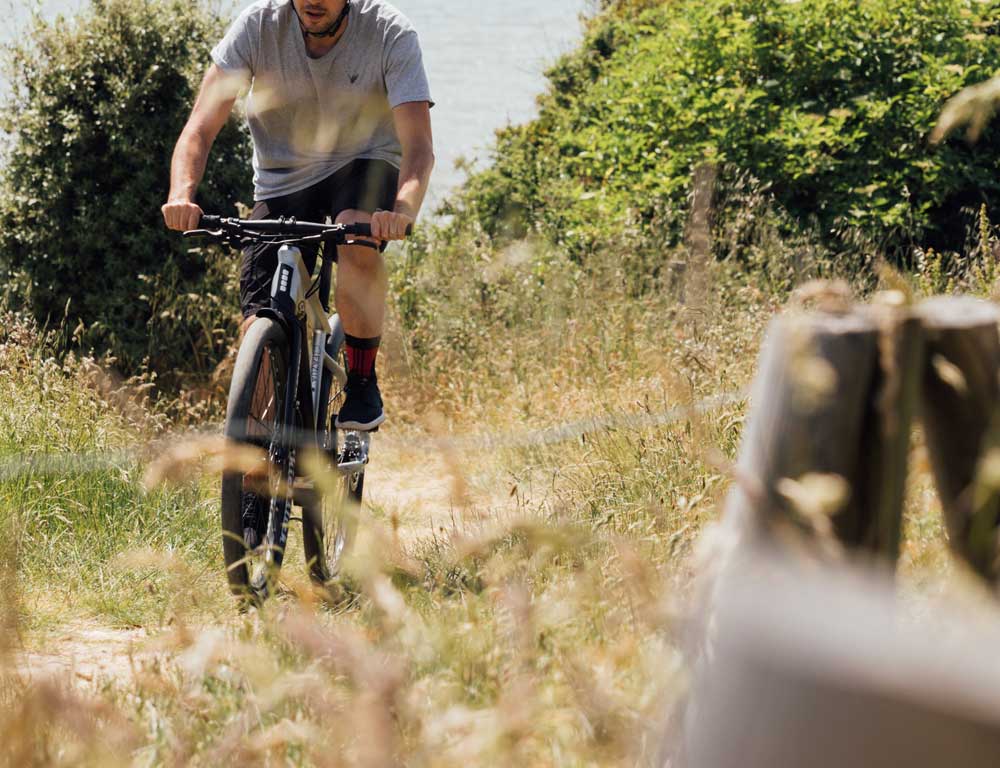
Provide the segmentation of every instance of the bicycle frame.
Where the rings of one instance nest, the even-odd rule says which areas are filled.
[[[286,424],[296,424],[294,409],[297,399],[302,408],[303,426],[312,430],[319,430],[327,416],[325,399],[323,373],[329,371],[331,385],[334,380],[343,386],[347,379],[346,370],[328,353],[328,343],[331,337],[340,332],[338,318],[326,311],[318,291],[307,291],[309,276],[300,249],[292,246],[281,246],[278,255],[278,265],[272,280],[270,310],[262,310],[258,314],[272,317],[282,324],[288,336],[290,354],[286,392],[294,393],[298,396],[287,400]]]
[[[282,464],[287,460],[288,471],[284,480],[290,488],[295,486],[296,472],[293,450],[300,446],[304,434],[307,430],[319,450],[336,451],[336,439],[333,445],[320,445],[318,441],[328,416],[329,394],[334,381],[343,387],[347,380],[347,372],[328,352],[328,341],[340,332],[339,319],[325,310],[320,291],[307,289],[311,281],[299,248],[292,246],[282,246],[278,253],[278,265],[272,280],[270,307],[259,311],[258,316],[274,318],[286,330],[289,354],[285,392],[289,394],[284,403],[283,423],[290,434],[282,435],[275,456]],[[265,556],[268,561],[281,556],[287,544],[288,526],[291,516],[291,504],[284,500],[279,511],[272,508],[272,518],[269,522],[270,536],[274,545]],[[301,428],[297,428],[296,409],[300,408]],[[273,519],[276,511],[281,520]]]

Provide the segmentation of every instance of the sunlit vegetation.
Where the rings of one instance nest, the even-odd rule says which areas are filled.
[[[446,209],[452,216],[391,256],[393,306],[380,369],[391,421],[374,440],[373,460],[386,468],[370,497],[340,593],[319,597],[308,583],[298,549],[291,552],[278,596],[263,609],[240,613],[226,591],[218,516],[218,481],[195,452],[167,451],[194,442],[190,430],[217,426],[219,377],[174,393],[157,390],[151,372],[123,380],[112,359],[89,356],[90,337],[59,314],[45,330],[28,314],[0,313],[0,642],[0,743],[13,764],[384,765],[654,765],[665,712],[686,690],[680,635],[700,537],[719,514],[747,411],[744,395],[767,322],[784,306],[809,300],[800,287],[814,278],[841,279],[861,297],[886,287],[912,297],[957,289],[991,296],[996,284],[992,165],[992,137],[972,150],[957,139],[936,151],[921,143],[946,97],[1000,65],[986,2],[816,2],[641,2],[606,4],[580,49],[555,65],[539,121],[500,133],[494,164],[474,176]],[[916,593],[962,577],[947,555],[920,449],[908,504],[901,582]],[[219,306],[198,316],[204,360],[221,360],[233,336],[221,304],[233,278],[222,255],[193,254],[204,261]],[[107,669],[69,665],[97,652],[87,634],[96,628],[113,632]],[[393,481],[445,488],[439,508],[421,510]],[[938,243],[949,199],[966,194],[958,208],[975,203],[946,244]],[[132,8],[133,0],[109,0],[93,10]],[[150,463],[173,482],[150,482]]]

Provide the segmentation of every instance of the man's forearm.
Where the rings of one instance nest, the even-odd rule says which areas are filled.
[[[169,197],[170,201],[180,201],[193,202],[197,190],[205,171],[211,143],[196,130],[185,129],[179,138],[173,154],[171,168],[171,183]]]
[[[203,213],[200,207],[194,202],[197,189],[205,173],[209,151],[216,137],[230,115],[238,93],[237,79],[228,76],[217,66],[213,64],[206,73],[191,116],[183,129],[175,147],[171,163],[170,188],[167,202],[161,208],[166,226],[173,230],[183,231],[197,227]]]
[[[404,153],[400,169],[398,190],[394,210],[415,219],[419,212],[427,191],[432,170],[434,166],[434,156],[432,148],[428,147],[417,151]]]

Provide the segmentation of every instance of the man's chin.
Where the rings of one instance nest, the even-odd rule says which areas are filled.
[[[321,21],[311,21],[307,22],[307,27],[309,31],[314,32],[318,32],[322,31],[326,29],[330,26],[330,22],[323,20]]]
[[[300,17],[300,25],[305,31],[315,33],[323,32],[329,27],[332,22],[325,17],[317,18],[312,17],[302,14]]]

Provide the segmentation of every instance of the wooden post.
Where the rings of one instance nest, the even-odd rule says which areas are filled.
[[[799,541],[810,540],[829,554],[842,548],[875,552],[894,563],[898,555],[910,429],[919,386],[919,367],[923,348],[920,324],[901,309],[883,306],[853,309],[845,313],[794,313],[778,318],[770,329],[752,399],[753,411],[741,451],[737,480],[725,511],[739,527],[774,541],[797,531]]]
[[[685,232],[685,242],[687,253],[686,267],[683,273],[684,287],[681,297],[681,302],[698,309],[703,309],[711,288],[711,270],[713,261],[711,251],[711,227],[710,222],[714,199],[718,168],[714,163],[703,163],[694,169],[690,212]]]
[[[863,444],[861,473],[864,490],[859,502],[871,506],[860,518],[862,525],[856,532],[856,543],[871,551],[883,554],[892,564],[899,558],[902,528],[902,514],[906,486],[911,430],[919,400],[922,367],[924,358],[924,335],[920,320],[902,309],[875,306],[871,308],[879,328],[879,358],[868,415],[869,432]]]
[[[984,578],[995,582],[1000,572],[998,568],[997,526],[1000,497],[994,489],[977,486],[976,480],[1000,399],[1000,335],[998,331],[1000,311],[994,304],[967,297],[938,297],[925,302],[917,309],[927,337],[927,354],[923,380],[922,413],[928,448],[951,546]]]
[[[985,768],[1000,765],[1000,673],[994,661],[1000,626],[996,621],[971,623],[961,615],[924,617],[919,623],[898,621],[898,604],[891,586],[878,576],[846,568],[792,568],[771,558],[756,560],[749,555],[743,568],[719,583],[714,609],[715,642],[712,653],[693,665],[690,703],[681,721],[673,723],[665,737],[661,764],[673,768],[844,768],[851,765],[878,768],[955,766]]]

